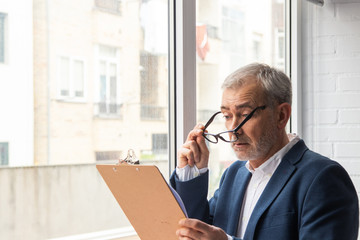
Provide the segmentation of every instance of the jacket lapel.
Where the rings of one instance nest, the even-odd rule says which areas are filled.
[[[235,235],[237,231],[239,220],[241,210],[244,196],[246,190],[248,185],[248,183],[251,177],[251,174],[245,166],[243,166],[238,170],[237,175],[235,178],[234,185],[234,193],[233,191],[234,201],[230,209],[232,209],[232,212],[229,217],[229,224],[227,230],[228,234]]]
[[[293,165],[297,162],[301,160],[303,153],[308,149],[304,143],[301,139],[284,157],[273,175],[267,185],[257,203],[250,218],[245,234],[244,239],[254,239],[256,225],[264,212],[270,205],[281,191],[286,184],[288,180],[296,169],[297,168]]]

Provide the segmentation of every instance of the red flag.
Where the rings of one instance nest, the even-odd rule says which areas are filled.
[[[203,60],[205,59],[206,55],[209,50],[209,46],[207,33],[206,24],[196,25],[196,50],[199,57]]]

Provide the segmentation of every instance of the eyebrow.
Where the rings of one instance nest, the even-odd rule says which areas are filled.
[[[235,107],[237,110],[245,108],[253,108],[253,106],[248,102],[241,104],[235,106]],[[219,108],[222,110],[229,110],[230,108],[223,105]]]

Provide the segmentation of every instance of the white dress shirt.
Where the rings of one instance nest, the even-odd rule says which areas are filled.
[[[270,179],[272,175],[275,171],[284,156],[300,139],[296,134],[288,134],[289,143],[276,153],[264,163],[256,169],[251,169],[250,165],[248,161],[246,162],[245,166],[252,174],[252,176],[247,187],[244,197],[243,201],[239,220],[237,233],[237,237],[243,238],[251,215],[256,204]],[[180,181],[186,181],[196,177],[206,172],[209,169],[205,168],[199,170],[196,166],[192,167],[188,165],[183,168],[176,168],[176,173]],[[232,240],[232,237],[228,235],[228,239]]]

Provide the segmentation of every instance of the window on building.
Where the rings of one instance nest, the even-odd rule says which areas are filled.
[[[5,28],[6,14],[0,12],[0,63],[4,63],[5,61]]]
[[[167,134],[152,134],[152,151],[155,153],[166,153],[168,148],[168,138]]]
[[[159,86],[160,82],[159,75],[158,71],[159,67],[166,67],[160,65],[165,63],[162,61],[163,56],[158,56],[144,51],[141,54],[140,62],[141,66],[140,72],[141,80],[141,96],[140,100],[141,104],[141,120],[165,120],[165,110],[164,106],[161,106],[159,100],[161,96],[159,95],[161,86]]]
[[[115,48],[99,45],[99,59],[98,64],[99,72],[98,76],[99,82],[99,95],[98,112],[96,112],[100,115],[107,115],[120,116],[121,105],[119,102],[119,73],[119,66],[117,58],[117,49]]]
[[[85,79],[84,74],[85,70],[84,65],[84,61],[68,57],[59,57],[59,74],[58,72],[59,80],[59,94],[60,98],[65,99],[80,99],[84,98],[84,83]]]
[[[262,34],[253,33],[253,46],[252,50],[254,62],[255,61],[261,62],[262,60],[262,51],[261,49],[263,40],[262,35]]]
[[[8,165],[9,163],[9,143],[7,142],[0,142],[0,165]]]
[[[277,28],[276,30],[275,28],[275,63],[277,67],[284,69],[285,65],[285,33],[283,29],[281,29]]]

